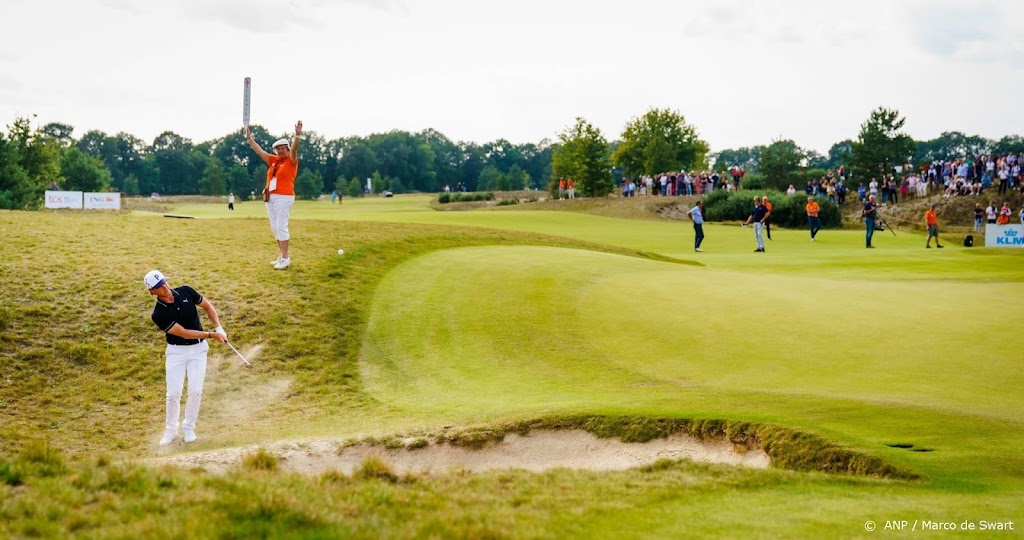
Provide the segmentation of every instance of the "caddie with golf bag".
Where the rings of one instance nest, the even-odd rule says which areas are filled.
[[[156,303],[151,316],[152,321],[164,332],[167,344],[165,351],[166,361],[166,413],[165,432],[160,441],[161,446],[170,445],[177,437],[181,395],[186,376],[188,380],[188,393],[183,424],[184,441],[189,444],[197,439],[195,432],[201,401],[202,388],[204,383],[209,346],[206,340],[211,338],[227,344],[227,335],[220,323],[217,312],[213,304],[187,284],[173,289],[167,284],[167,278],[160,271],[152,270],[144,277],[144,284],[150,294],[156,296]],[[212,332],[204,331],[196,307],[203,309],[216,329]]]

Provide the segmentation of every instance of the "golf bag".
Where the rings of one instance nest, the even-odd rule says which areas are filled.
[[[973,235],[967,235],[964,240],[964,246],[967,247],[972,247],[974,242],[974,240]]]

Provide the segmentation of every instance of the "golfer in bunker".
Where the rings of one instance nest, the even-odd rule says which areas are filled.
[[[206,340],[211,338],[226,344],[228,336],[220,324],[214,305],[187,284],[173,289],[168,285],[166,276],[158,270],[151,270],[144,278],[145,287],[157,300],[150,319],[164,332],[167,344],[165,351],[166,361],[166,415],[165,432],[160,441],[161,446],[169,445],[177,439],[181,395],[186,375],[188,379],[188,394],[182,426],[184,433],[184,442],[191,443],[197,439],[195,432],[201,401],[202,389],[206,371],[208,344]],[[213,332],[204,331],[196,307],[203,309],[215,327]]]

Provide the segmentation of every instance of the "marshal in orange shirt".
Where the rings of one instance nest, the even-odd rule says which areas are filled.
[[[277,181],[276,189],[270,192],[271,194],[286,195],[294,195],[294,183],[297,173],[298,164],[289,157],[281,158],[275,155],[268,158],[267,162],[268,168],[266,182],[266,188],[270,191],[270,182],[276,175]]]
[[[817,202],[813,201],[806,204],[805,207],[807,215],[815,217],[819,216],[820,208]]]
[[[928,226],[932,226],[937,225],[937,215],[935,211],[930,208],[925,214],[926,223]]]

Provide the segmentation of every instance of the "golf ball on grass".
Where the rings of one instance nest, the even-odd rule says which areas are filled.
[[[344,253],[344,249],[340,249],[337,251],[338,255],[343,255]]]

